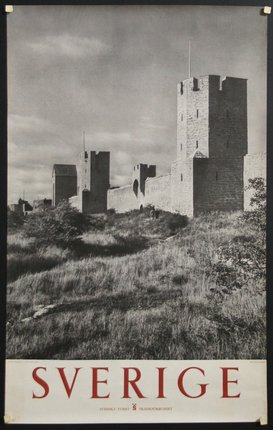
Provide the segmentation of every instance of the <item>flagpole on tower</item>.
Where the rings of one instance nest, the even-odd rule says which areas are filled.
[[[188,70],[189,76],[188,76],[190,79],[191,75],[191,40],[189,40],[188,53]]]
[[[85,131],[83,131],[83,152],[85,155]]]

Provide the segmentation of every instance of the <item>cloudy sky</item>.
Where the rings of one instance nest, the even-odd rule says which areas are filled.
[[[13,13],[8,16],[8,46],[9,174],[9,202],[15,202],[25,191],[25,197],[31,201],[35,198],[51,197],[51,176],[53,163],[75,163],[82,148],[82,135],[85,130],[87,150],[111,150],[111,185],[123,185],[130,182],[132,165],[137,162],[158,164],[158,174],[167,173],[176,154],[176,84],[188,76],[188,39],[192,46],[192,74],[196,76],[210,74],[248,78],[249,152],[265,151],[266,43],[266,17],[259,15],[260,7],[153,6],[15,6]]]

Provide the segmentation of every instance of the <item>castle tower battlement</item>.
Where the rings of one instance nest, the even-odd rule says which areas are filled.
[[[247,79],[229,77],[223,78],[218,75],[203,76],[198,79],[192,77],[179,83],[177,87],[177,159],[190,157],[198,149],[205,157],[220,157],[218,156],[231,157],[244,156],[247,152]]]

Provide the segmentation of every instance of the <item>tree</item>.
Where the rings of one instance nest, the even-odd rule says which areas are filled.
[[[246,189],[250,191],[252,195],[250,201],[251,210],[244,213],[244,219],[249,222],[253,225],[260,231],[266,232],[266,188],[265,181],[262,177],[257,177],[253,179],[249,179],[249,184]]]
[[[22,227],[24,220],[23,214],[17,213],[8,208],[7,215],[7,222],[8,230],[15,230]]]
[[[24,232],[27,237],[35,238],[36,244],[46,246],[51,244],[55,244],[64,247],[70,247],[81,241],[82,234],[90,228],[92,224],[91,219],[86,214],[80,213],[77,209],[73,207],[66,201],[61,201],[56,208],[49,208],[44,210],[44,211],[33,213],[27,217],[24,226]]]
[[[248,189],[253,193],[250,202],[251,210],[244,213],[240,220],[249,226],[249,234],[245,235],[239,235],[234,238],[226,245],[219,248],[217,255],[217,262],[213,264],[212,271],[215,280],[218,287],[217,292],[226,294],[230,293],[234,290],[247,286],[251,280],[255,280],[257,288],[264,288],[266,271],[266,187],[264,178],[249,179]]]

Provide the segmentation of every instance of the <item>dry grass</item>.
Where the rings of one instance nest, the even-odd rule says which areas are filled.
[[[258,293],[257,285],[252,284],[241,290],[225,296],[219,301],[213,294],[211,289],[214,285],[209,268],[216,256],[218,247],[236,235],[250,235],[249,228],[238,219],[238,214],[214,214],[194,219],[184,228],[169,229],[168,215],[162,214],[158,220],[150,220],[148,215],[135,212],[128,215],[113,215],[106,220],[105,229],[99,232],[85,234],[82,252],[62,251],[55,247],[40,251],[40,255],[33,255],[30,243],[24,243],[24,256],[31,260],[23,259],[21,251],[16,254],[13,248],[11,257],[22,261],[22,267],[30,267],[32,257],[33,269],[13,269],[17,274],[9,274],[11,281],[8,286],[8,301],[7,354],[9,358],[114,359],[256,359],[265,357],[265,295]],[[50,304],[56,305],[48,313],[33,319],[36,310]],[[9,244],[18,244],[14,236]],[[53,259],[56,264],[49,268]]]

